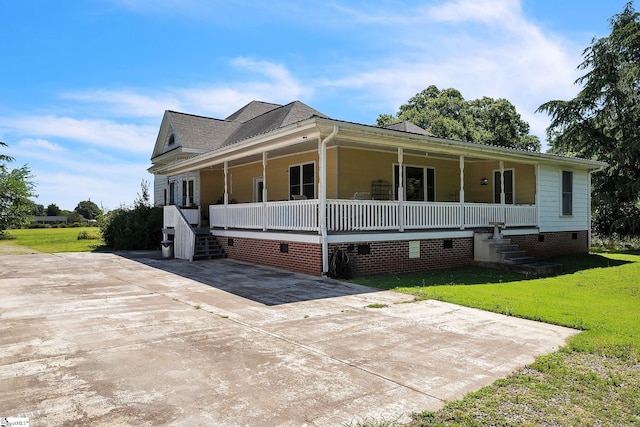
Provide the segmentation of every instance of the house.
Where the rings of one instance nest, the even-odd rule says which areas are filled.
[[[151,157],[155,204],[164,206],[165,238],[173,238],[176,257],[191,260],[197,257],[198,235],[204,233],[209,240],[214,240],[232,258],[318,275],[326,274],[331,267],[332,257],[339,249],[355,274],[371,274],[387,272],[410,272],[464,265],[474,261],[474,235],[497,224],[502,227],[502,234],[532,256],[541,257],[587,252],[590,244],[590,176],[607,165],[601,162],[439,138],[410,123],[400,123],[384,128],[332,119],[299,101],[284,105],[253,101],[223,120],[166,110]]]
[[[33,216],[31,222],[34,223],[43,223],[41,224],[50,223],[67,223],[68,219],[69,218],[65,215],[60,215],[56,216]]]

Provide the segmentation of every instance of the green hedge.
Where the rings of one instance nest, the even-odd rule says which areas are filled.
[[[107,247],[116,250],[147,250],[158,249],[161,243],[162,237],[163,209],[158,207],[150,207],[140,204],[132,208],[120,208],[112,211],[107,214],[101,219],[100,223],[103,239]]]

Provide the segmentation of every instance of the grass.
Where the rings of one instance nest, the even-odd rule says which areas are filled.
[[[640,315],[640,256],[620,253],[602,253],[559,258],[565,269],[563,275],[547,278],[532,278],[515,273],[468,267],[415,275],[357,278],[358,283],[415,295],[417,299],[435,299],[510,315],[572,327],[583,331],[569,341],[566,348],[551,355],[538,358],[534,364],[458,401],[449,403],[441,411],[418,414],[410,426],[456,425],[640,425]]]
[[[0,242],[0,253],[41,252],[47,253],[64,252],[85,252],[99,250],[103,244],[99,229],[94,227],[77,227],[72,228],[19,229],[6,231],[4,238]]]

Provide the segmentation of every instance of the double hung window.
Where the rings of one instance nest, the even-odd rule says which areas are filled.
[[[307,163],[299,165],[290,166],[289,171],[289,198],[292,199],[296,196],[303,196],[308,199],[315,199],[315,163]]]

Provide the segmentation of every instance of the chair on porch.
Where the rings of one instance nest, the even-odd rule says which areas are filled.
[[[371,200],[371,196],[369,192],[355,192],[351,199],[354,200]]]
[[[307,200],[307,197],[304,195],[292,195],[291,198],[293,200]]]

